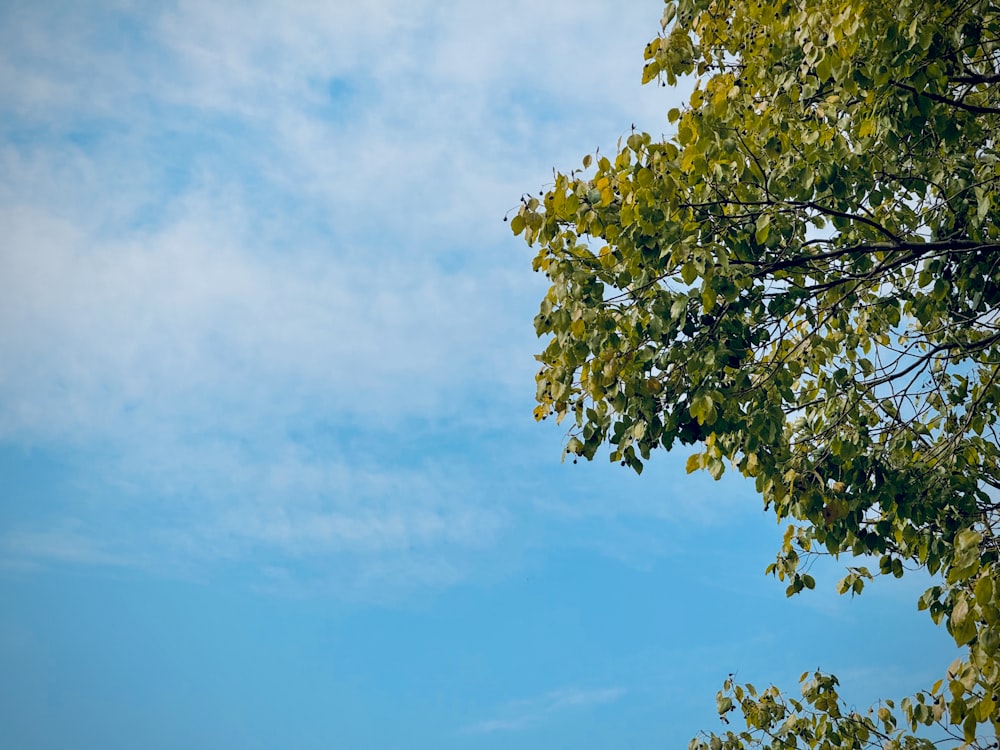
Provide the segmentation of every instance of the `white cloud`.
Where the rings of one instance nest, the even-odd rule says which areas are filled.
[[[0,253],[0,345],[5,355],[0,362],[0,433],[10,439],[37,433],[56,436],[102,429],[127,411],[157,419],[236,419],[236,426],[248,419],[273,420],[275,411],[328,410],[339,413],[398,417],[449,406],[443,388],[453,393],[482,381],[501,382],[508,362],[517,351],[516,343],[498,340],[496,321],[506,293],[513,296],[511,278],[480,279],[467,272],[444,272],[422,258],[361,259],[350,251],[324,260],[290,253],[276,260],[243,249],[224,228],[192,216],[150,236],[101,241],[67,222],[33,208],[0,207],[0,220],[9,232]],[[228,403],[235,409],[228,417],[221,412]]]
[[[415,589],[446,587],[480,573],[513,521],[507,508],[497,505],[490,479],[431,464],[410,468],[372,462],[349,463],[306,451],[278,456],[251,456],[222,441],[214,445],[174,446],[162,456],[158,445],[120,459],[98,457],[98,466],[110,475],[78,481],[61,508],[46,502],[47,512],[0,534],[0,565],[8,570],[71,564],[138,568],[154,575],[213,576],[249,570],[259,588],[281,594],[330,594],[369,601],[397,599]]]
[[[478,247],[476,235],[493,226],[522,191],[547,178],[552,165],[575,166],[581,154],[602,144],[606,148],[634,122],[654,130],[663,126],[666,104],[655,89],[639,87],[642,46],[657,28],[658,8],[605,2],[517,1],[502,8],[477,3],[384,2],[363,4],[183,3],[161,19],[163,39],[176,58],[181,75],[167,83],[164,95],[187,107],[239,117],[267,132],[277,156],[267,163],[268,176],[326,205],[335,221],[356,220],[366,227],[399,226],[411,237]],[[357,95],[346,101],[328,99],[329,80],[353,81]]]
[[[514,502],[467,467],[448,477],[449,453],[471,436],[515,419],[509,405],[531,397],[531,315],[540,287],[528,272],[527,251],[510,238],[499,218],[556,163],[566,167],[636,124],[658,128],[667,104],[638,86],[642,44],[655,31],[658,9],[596,0],[493,5],[459,2],[183,2],[156,7],[117,1],[70,9],[11,3],[0,17],[0,219],[0,444],[89,450],[84,495],[62,498],[63,514],[25,524],[6,536],[6,557],[23,560],[259,560],[266,570],[300,574],[303,559],[319,570],[328,555],[355,580],[455,581],[467,576],[469,552],[495,544],[512,520]],[[379,443],[444,424],[451,444],[416,468],[401,460],[379,462]],[[88,500],[118,491],[155,519],[147,533],[113,502]],[[326,435],[313,453],[301,450],[300,432]],[[433,449],[417,445],[403,449],[427,457]]]
[[[533,727],[556,714],[575,709],[582,709],[617,702],[627,691],[621,687],[594,689],[582,689],[573,687],[553,691],[537,698],[515,701],[504,706],[497,717],[476,722],[460,729],[461,734],[486,734],[525,730]]]
[[[45,563],[82,564],[92,566],[135,567],[139,561],[108,550],[97,540],[81,531],[82,524],[72,519],[63,519],[59,526],[37,531],[18,530],[0,536],[0,567],[8,570],[31,569]]]

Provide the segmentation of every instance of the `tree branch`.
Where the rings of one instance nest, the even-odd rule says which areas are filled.
[[[984,107],[948,98],[941,95],[925,91],[919,91],[913,86],[893,80],[892,84],[900,88],[919,96],[925,96],[934,101],[977,114],[1000,114],[1000,108]]]

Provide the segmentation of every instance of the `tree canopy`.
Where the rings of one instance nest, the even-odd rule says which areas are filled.
[[[941,681],[898,706],[888,701],[865,715],[848,711],[837,699],[834,676],[805,674],[802,701],[730,683],[719,697],[720,715],[740,709],[747,729],[696,740],[716,750],[758,745],[773,747],[920,746],[921,726],[937,723],[958,740],[980,746],[1000,730],[1000,456],[996,428],[1000,389],[1000,4],[975,0],[666,0],[662,32],[646,46],[643,82],[694,88],[686,107],[669,110],[670,137],[631,132],[612,156],[585,156],[582,170],[558,174],[543,197],[525,197],[510,225],[538,250],[533,267],[551,279],[534,326],[546,343],[538,358],[536,419],[568,420],[566,454],[591,459],[606,445],[611,459],[640,471],[655,449],[692,446],[687,470],[705,469],[718,479],[728,466],[753,479],[767,508],[789,523],[783,547],[769,570],[786,583],[789,596],[816,585],[802,563],[814,554],[863,556],[839,584],[840,593],[860,593],[868,580],[919,566],[937,577],[918,602],[965,650]]]

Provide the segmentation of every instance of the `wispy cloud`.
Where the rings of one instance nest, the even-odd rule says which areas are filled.
[[[80,482],[44,515],[24,515],[6,537],[4,556],[24,562],[126,560],[234,560],[312,579],[455,581],[469,575],[468,552],[496,546],[522,513],[559,514],[517,496],[501,462],[470,454],[475,440],[528,417],[533,343],[529,322],[541,284],[527,273],[526,253],[499,221],[523,189],[545,180],[551,165],[572,166],[581,154],[637,125],[659,128],[665,103],[638,85],[641,48],[659,10],[590,1],[516,2],[498,14],[493,6],[456,2],[293,3],[175,2],[152,9],[110,0],[73,8],[14,3],[0,11],[0,323],[0,446],[28,446],[76,457]]]
[[[0,535],[0,568],[11,570],[30,570],[44,564],[57,563],[76,565],[123,567],[133,568],[142,565],[139,559],[127,557],[104,547],[102,542],[88,533],[81,522],[71,518],[60,520],[59,525],[36,531],[19,530]]]
[[[497,717],[473,723],[460,729],[461,734],[485,734],[526,730],[535,726],[556,714],[574,710],[580,710],[616,702],[628,692],[622,687],[594,689],[583,689],[571,687],[551,692],[537,698],[514,701],[502,708]]]
[[[78,479],[71,494],[0,535],[0,560],[8,570],[57,565],[129,566],[157,574],[202,576],[205,572],[244,569],[260,588],[283,594],[325,593],[370,600],[395,599],[411,590],[446,587],[467,579],[495,556],[494,549],[513,523],[509,509],[498,503],[489,478],[478,479],[466,469],[446,469],[429,461],[413,468],[364,460],[352,465],[305,449],[276,457],[241,452],[224,443],[187,448],[167,443],[164,456],[156,456],[164,444],[117,459],[99,456],[98,464],[113,477]]]
[[[0,428],[8,436],[98,430],[127,411],[173,412],[175,420],[200,408],[221,419],[220,397],[236,406],[252,406],[241,414],[268,419],[270,410],[302,408],[302,400],[338,412],[381,416],[426,413],[434,406],[449,408],[441,389],[454,393],[504,370],[503,361],[513,353],[513,342],[496,341],[497,327],[490,321],[514,282],[501,276],[484,281],[469,273],[440,271],[420,258],[360,259],[346,252],[338,260],[287,254],[278,263],[237,246],[239,232],[191,217],[144,237],[102,241],[43,211],[0,207],[0,219],[9,232],[1,255],[4,274],[0,280],[0,344],[6,354],[0,367],[0,386],[4,391]],[[220,202],[206,199],[206,210]]]

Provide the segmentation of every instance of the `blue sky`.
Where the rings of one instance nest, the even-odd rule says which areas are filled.
[[[684,454],[658,456],[640,479],[618,466],[560,464],[560,429],[533,423],[533,314],[544,287],[530,271],[530,253],[501,220],[520,197],[636,127],[659,135],[684,93],[639,86],[642,48],[659,27],[660,3],[584,0],[291,2],[7,2],[0,5],[0,609],[0,724],[11,748],[656,748],[681,745],[701,728],[715,728],[714,695],[725,676],[791,687],[802,671],[819,667],[840,673],[848,699],[858,703],[927,686],[956,655],[947,636],[914,608],[924,580],[882,582],[854,602],[834,595],[837,567],[819,565],[818,590],[791,601],[763,572],[782,534],[747,484],[683,475]]]

